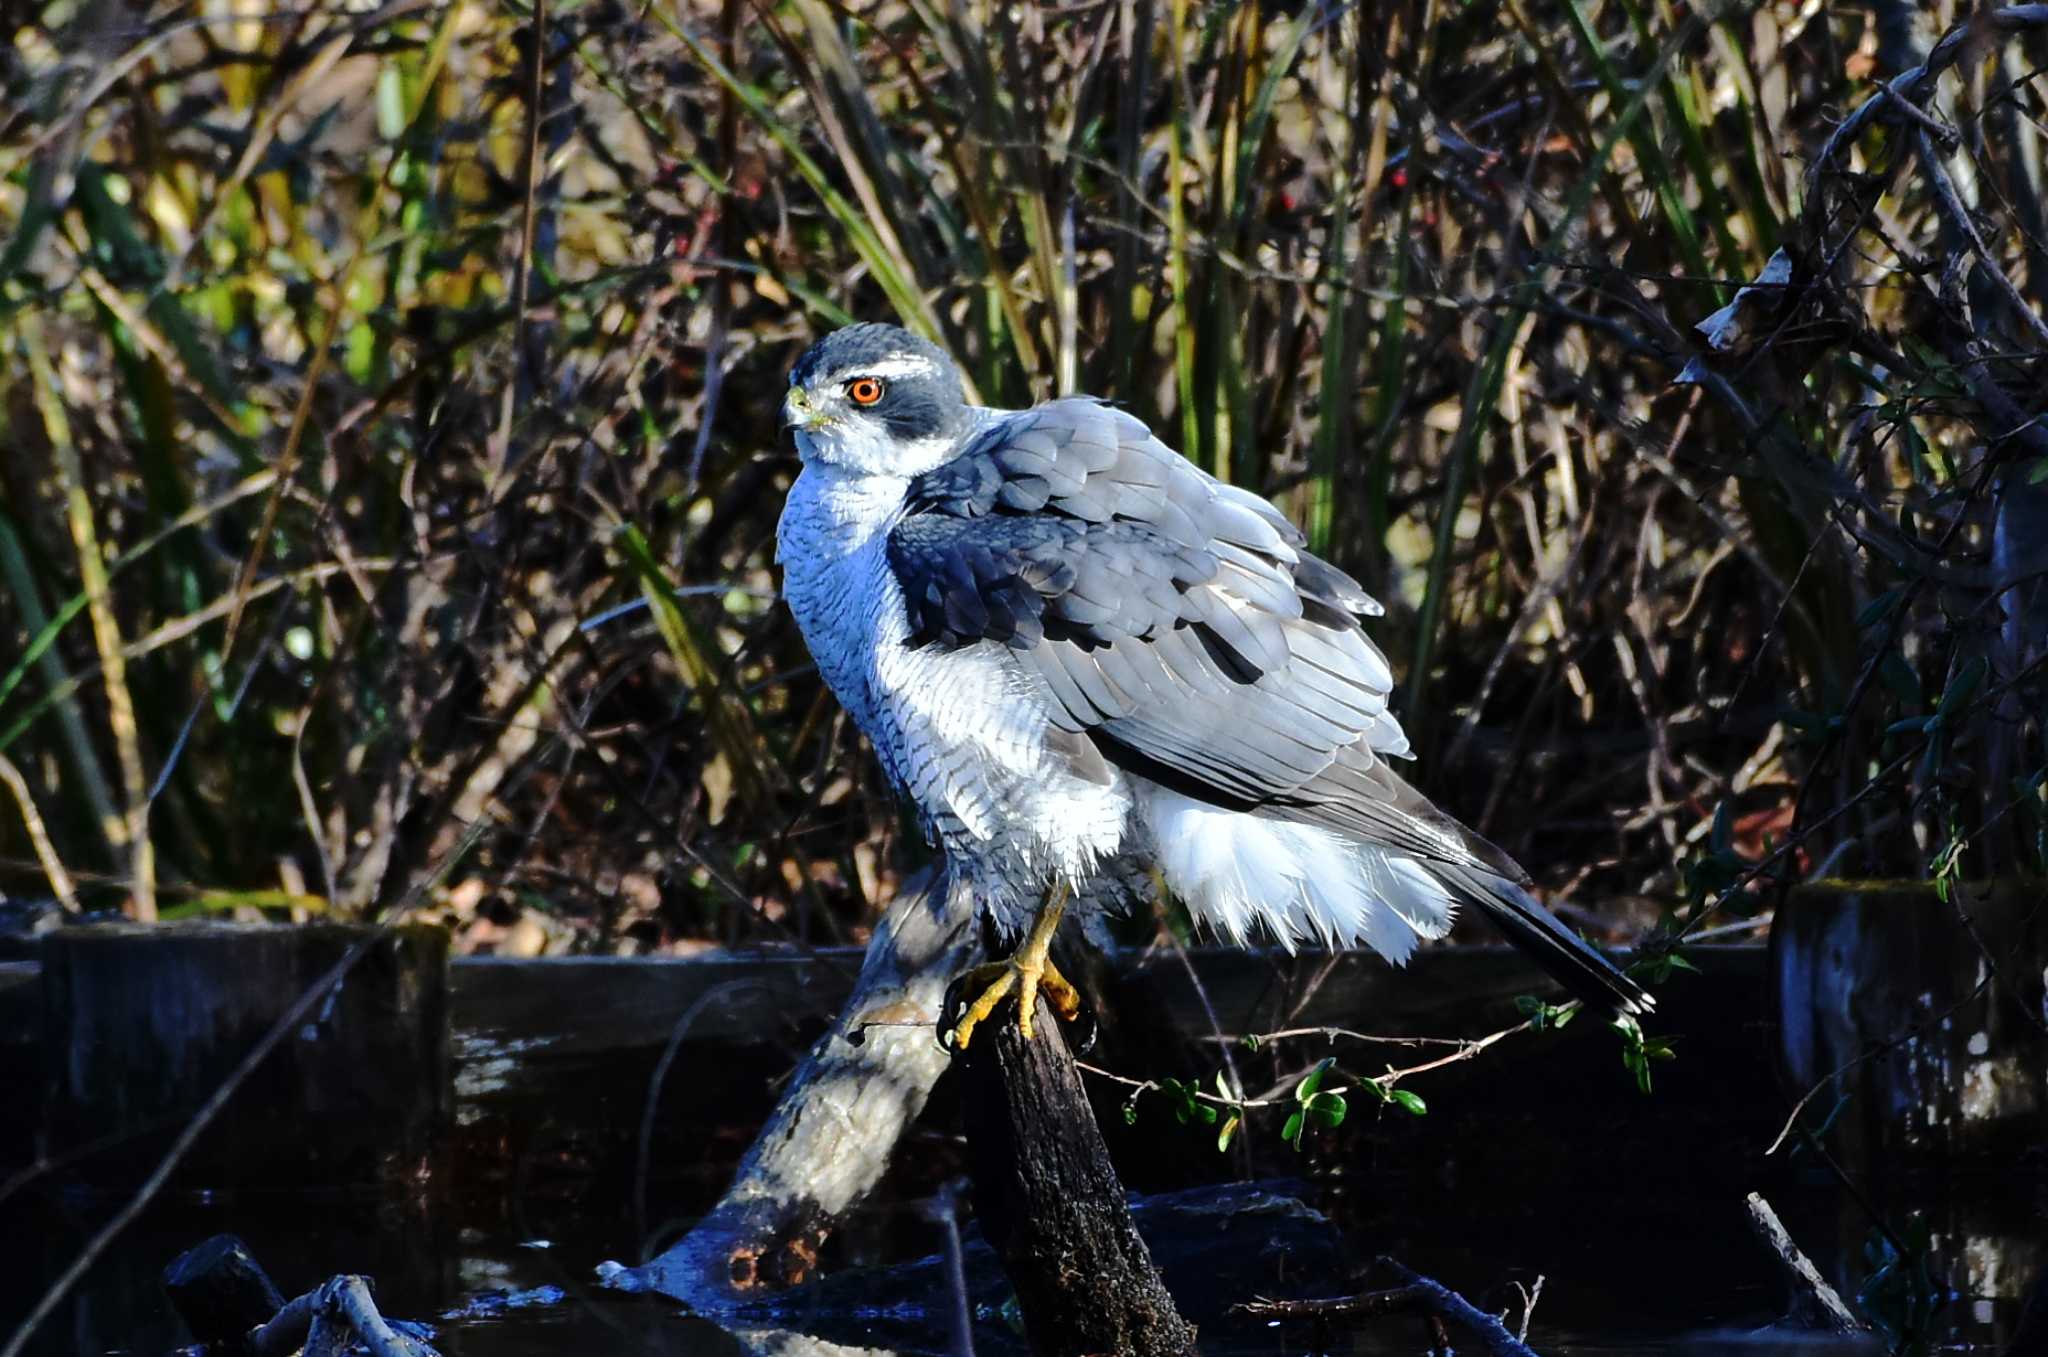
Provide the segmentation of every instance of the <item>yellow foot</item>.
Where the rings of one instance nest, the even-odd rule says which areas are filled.
[[[1042,993],[1058,1017],[1071,1023],[1083,1011],[1079,993],[1048,958],[1031,961],[1024,950],[1010,960],[973,967],[954,983],[960,995],[975,995],[955,1024],[945,1030],[954,1049],[967,1049],[975,1029],[992,1015],[1003,999],[1015,991],[1019,1007],[1019,1031],[1026,1040],[1033,1039],[1037,996]]]
[[[978,985],[980,990],[956,1024],[945,1022],[952,1009],[950,999],[940,1021],[941,1040],[950,1032],[952,1048],[966,1050],[976,1027],[991,1016],[998,1004],[1015,989],[1019,1002],[1019,1030],[1027,1041],[1033,1037],[1037,995],[1043,990],[1055,1011],[1070,1020],[1080,1012],[1079,994],[1050,962],[1049,951],[1064,910],[1068,886],[1061,882],[1038,911],[1022,944],[1009,960],[972,969],[955,982],[952,992],[972,993]]]

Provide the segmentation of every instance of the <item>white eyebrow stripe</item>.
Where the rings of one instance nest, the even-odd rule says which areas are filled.
[[[870,363],[849,366],[834,375],[834,380],[846,380],[861,377],[872,377],[886,379],[932,375],[938,372],[938,365],[930,359],[914,355],[905,355],[883,359]]]

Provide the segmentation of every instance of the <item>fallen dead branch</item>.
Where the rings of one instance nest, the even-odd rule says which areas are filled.
[[[1769,1203],[1757,1193],[1751,1192],[1745,1201],[1753,1229],[1779,1260],[1791,1285],[1793,1298],[1792,1317],[1800,1326],[1845,1334],[1867,1332],[1868,1326],[1852,1312],[1832,1286],[1822,1277],[1814,1264],[1799,1248]]]
[[[395,1327],[378,1312],[366,1277],[344,1273],[290,1302],[269,1322],[250,1335],[246,1348],[256,1357],[285,1357],[302,1349],[308,1355],[346,1352],[351,1338],[376,1357],[438,1357],[435,1348]]]
[[[1416,1314],[1455,1324],[1472,1334],[1493,1357],[1537,1357],[1533,1350],[1507,1329],[1501,1319],[1477,1308],[1456,1292],[1384,1255],[1375,1261],[1374,1269],[1394,1275],[1399,1286],[1339,1297],[1290,1300],[1255,1300],[1236,1307],[1234,1313],[1280,1321],[1317,1320],[1365,1320],[1399,1314]],[[1534,1296],[1527,1303],[1533,1308]]]

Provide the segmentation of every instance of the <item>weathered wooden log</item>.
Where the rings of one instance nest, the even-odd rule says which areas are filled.
[[[195,1340],[205,1345],[225,1345],[238,1348],[252,1331],[270,1321],[285,1304],[283,1297],[241,1238],[231,1234],[215,1235],[177,1257],[163,1272],[163,1285],[174,1307]]]
[[[1015,1289],[1033,1351],[1051,1357],[1115,1354],[1119,1357],[1180,1357],[1194,1351],[1195,1331],[1178,1313],[1133,1222],[1127,1201],[1056,1018],[1041,1002],[1034,1039],[1026,1040],[1005,1006],[958,1057],[977,1219]]]
[[[341,1357],[360,1348],[374,1357],[439,1357],[428,1341],[431,1332],[424,1326],[388,1320],[375,1305],[368,1278],[342,1273],[283,1306],[271,1320],[247,1336],[247,1348],[252,1357],[287,1357],[302,1350],[306,1357]]]
[[[963,892],[942,890],[937,874],[928,871],[907,885],[877,927],[852,993],[831,1029],[815,1044],[744,1159],[731,1187],[713,1210],[679,1242],[640,1268],[606,1264],[604,1279],[618,1289],[656,1291],[702,1307],[756,1291],[797,1285],[814,1273],[819,1243],[837,1220],[869,1191],[885,1172],[896,1141],[921,1110],[948,1059],[932,1033],[947,985],[969,962],[975,947],[972,903]]]
[[[216,1091],[277,1021],[356,944],[375,934],[370,928],[338,925],[250,926],[206,925],[109,925],[59,929],[42,943],[42,978],[48,1078],[45,1137],[53,1155],[97,1141],[111,1148],[96,1164],[154,1165],[157,1152]],[[177,1180],[192,1186],[339,1185],[410,1181],[425,1170],[447,1123],[451,1102],[447,1015],[447,935],[437,928],[409,926],[385,931],[300,1028],[253,1071],[234,1097],[231,1116],[218,1119],[184,1159]]]
[[[192,1336],[209,1352],[257,1357],[287,1357],[296,1352],[340,1356],[361,1347],[376,1357],[437,1357],[424,1326],[387,1320],[377,1309],[366,1277],[341,1274],[287,1303],[246,1244],[233,1234],[215,1235],[177,1257],[163,1272],[164,1288]]]

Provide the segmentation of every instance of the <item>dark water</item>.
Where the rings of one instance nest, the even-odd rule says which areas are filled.
[[[1620,1068],[1611,1034],[1582,1026],[1430,1076],[1426,1117],[1362,1109],[1297,1155],[1264,1126],[1220,1157],[1211,1130],[1197,1134],[1156,1109],[1126,1126],[1121,1087],[1096,1086],[1097,1116],[1126,1185],[1142,1194],[1164,1194],[1233,1178],[1299,1178],[1298,1192],[1329,1219],[1321,1265],[1333,1292],[1359,1288],[1357,1273],[1384,1253],[1489,1309],[1520,1317],[1517,1284],[1544,1283],[1528,1338],[1544,1354],[1686,1355],[1885,1351],[1885,1342],[1829,1343],[1777,1326],[1789,1299],[1779,1262],[1752,1234],[1743,1199],[1761,1191],[1831,1282],[1851,1298],[1884,1268],[1872,1211],[1913,1244],[1924,1240],[1936,1286],[1896,1284],[1871,1296],[1872,1310],[1896,1318],[1920,1308],[1925,1352],[2002,1354],[2044,1262],[2048,1191],[2038,1166],[1966,1180],[1903,1176],[1878,1164],[1852,1167],[1853,1193],[1811,1155],[1770,1153],[1791,1102],[1773,1074],[1770,1033],[1756,1020],[1761,994],[1718,992],[1690,1018],[1675,992],[1659,1018],[1680,1049],[1645,1098]],[[157,1281],[172,1257],[216,1232],[242,1235],[288,1297],[343,1271],[370,1275],[387,1316],[433,1322],[448,1357],[586,1357],[594,1353],[745,1354],[944,1351],[943,1326],[866,1324],[846,1307],[800,1318],[843,1346],[807,1346],[772,1314],[725,1326],[595,1285],[599,1262],[640,1262],[674,1240],[719,1197],[800,1047],[695,1049],[654,1125],[654,1182],[635,1192],[632,1149],[651,1065],[589,1068],[586,1084],[546,1083],[528,1108],[450,1151],[433,1200],[373,1203],[336,1197],[202,1193],[189,1181],[171,1189],[118,1239],[28,1346],[35,1355],[165,1354],[187,1340]],[[875,1200],[830,1240],[821,1264],[860,1296],[873,1272],[937,1252],[940,1231],[913,1205],[962,1171],[958,1111],[944,1082]],[[97,1192],[55,1174],[0,1200],[0,1344],[122,1199],[102,1166]],[[1209,1323],[1201,1339],[1206,1354],[1422,1353],[1429,1339],[1420,1321],[1402,1316],[1344,1329]],[[1178,1288],[1217,1302],[1267,1289],[1274,1260],[1246,1256]],[[980,1357],[1022,1351],[1013,1329],[994,1313],[978,1325]],[[479,1314],[478,1298],[558,1287],[559,1302]],[[909,1285],[910,1297],[936,1314],[949,1298],[935,1276]],[[1165,1049],[1129,1052],[1127,1069],[1172,1069]],[[215,1161],[222,1184],[243,1177],[230,1145]],[[258,1139],[230,1108],[223,1133]]]
[[[33,1354],[161,1354],[188,1340],[156,1283],[162,1265],[182,1249],[219,1230],[242,1234],[288,1296],[342,1270],[372,1275],[386,1315],[432,1322],[448,1357],[559,1357],[604,1352],[698,1354],[944,1351],[943,1327],[876,1327],[844,1314],[807,1317],[804,1326],[840,1341],[817,1344],[758,1316],[730,1327],[596,1287],[592,1270],[606,1258],[637,1259],[630,1191],[510,1191],[492,1205],[372,1208],[357,1202],[170,1198],[132,1227],[30,1344]],[[1747,1229],[1740,1194],[1709,1185],[1692,1197],[1612,1179],[1529,1182],[1520,1194],[1356,1182],[1327,1173],[1300,1185],[1335,1221],[1349,1269],[1384,1251],[1495,1311],[1521,1312],[1512,1282],[1544,1284],[1528,1337],[1541,1353],[1635,1355],[1873,1352],[1886,1343],[1825,1340],[1776,1325],[1787,1301],[1776,1265]],[[1946,1276],[1980,1292],[2014,1289],[2015,1270],[2038,1267],[2039,1199],[2006,1190],[1944,1194],[1934,1246]],[[30,1191],[0,1206],[0,1314],[9,1330],[108,1209],[106,1201]],[[1347,1329],[1243,1323],[1204,1329],[1207,1354],[1422,1353],[1429,1337],[1417,1319],[1388,1317]],[[1785,1182],[1773,1202],[1825,1272],[1853,1287],[1867,1267],[1856,1257],[1866,1236],[1857,1205],[1822,1185]],[[909,1209],[884,1206],[863,1214],[834,1240],[826,1262],[833,1272],[902,1261],[939,1248],[937,1228]],[[1932,1351],[1997,1353],[2011,1334],[2019,1305],[2012,1297],[1963,1294],[1945,1301],[1930,1332]],[[708,1201],[723,1171],[655,1185],[656,1200]],[[993,1315],[982,1320],[978,1349],[985,1354],[1022,1351],[1011,1328]],[[663,1243],[687,1223],[682,1217],[653,1226],[651,1244]],[[934,1281],[929,1302],[941,1308],[946,1292]]]

